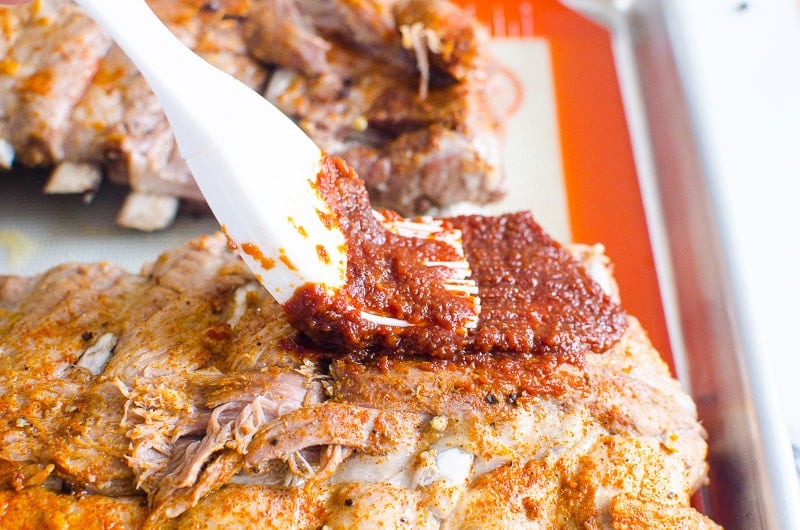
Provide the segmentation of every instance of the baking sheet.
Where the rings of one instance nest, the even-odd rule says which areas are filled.
[[[615,264],[625,307],[641,319],[655,343],[693,394],[710,437],[711,484],[697,500],[702,508],[729,528],[800,528],[793,507],[795,486],[768,451],[780,453],[781,433],[770,399],[764,397],[766,380],[746,371],[747,363],[728,312],[731,295],[720,260],[717,250],[709,197],[697,193],[697,179],[702,179],[699,149],[691,133],[691,113],[682,90],[661,4],[658,0],[619,2],[592,0],[571,2],[598,23],[576,14],[555,0],[463,2],[492,28],[495,50],[507,68],[510,94],[521,85],[521,103],[510,124],[506,163],[512,192],[507,200],[491,209],[498,212],[528,208],[549,231],[562,240],[604,243]],[[165,250],[218,227],[212,218],[183,216],[169,230],[147,234],[117,228],[112,222],[126,191],[106,182],[90,204],[78,196],[41,196],[45,174],[0,173],[0,274],[32,274],[66,261],[113,261],[133,271]],[[665,172],[686,178],[663,180]]]
[[[754,2],[715,1],[711,2],[641,0],[622,3],[593,0],[569,0],[572,4],[611,29],[619,78],[625,104],[674,353],[683,382],[690,389],[709,434],[710,485],[704,492],[703,502],[714,518],[729,528],[800,528],[800,495],[787,427],[798,426],[796,372],[797,336],[788,323],[800,286],[796,279],[797,246],[787,243],[782,228],[798,225],[796,204],[772,196],[800,175],[794,140],[800,135],[800,108],[796,96],[800,89],[800,14],[794,1]],[[782,226],[774,218],[795,219]]]
[[[212,217],[179,216],[176,222],[170,229],[149,234],[120,228],[115,225],[115,216],[127,193],[123,187],[104,182],[95,197],[89,203],[80,195],[44,195],[41,191],[46,181],[46,175],[41,172],[14,171],[0,173],[0,274],[32,275],[64,262],[88,262],[111,261],[135,273],[146,262],[153,261],[167,249],[181,245],[194,236],[218,230],[218,225]]]

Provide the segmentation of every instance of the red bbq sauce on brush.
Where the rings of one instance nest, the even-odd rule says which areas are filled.
[[[442,281],[450,271],[442,267],[424,265],[426,261],[446,261],[459,259],[450,245],[433,239],[403,237],[386,230],[374,216],[362,181],[343,160],[326,156],[317,180],[317,187],[335,215],[346,241],[347,275],[345,286],[331,295],[314,283],[300,287],[284,306],[290,322],[308,340],[333,356],[345,354],[358,358],[425,356],[453,360],[474,354],[543,354],[576,358],[586,351],[603,352],[616,342],[624,330],[627,318],[619,306],[588,276],[582,267],[525,212],[494,217],[464,216],[443,221],[462,231],[464,251],[478,285],[481,307],[477,327],[466,331],[462,324],[472,311],[471,302],[446,290]],[[411,322],[408,327],[378,325],[361,318],[361,310]]]

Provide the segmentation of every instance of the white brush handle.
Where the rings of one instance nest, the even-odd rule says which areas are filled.
[[[200,58],[179,41],[154,14],[143,0],[75,0],[98,24],[107,30],[144,76],[156,95],[174,131],[179,147],[211,209],[228,234],[239,246],[240,253],[262,283],[280,303],[287,301],[298,286],[311,282],[322,285],[332,291],[344,285],[346,264],[344,236],[338,228],[325,225],[320,215],[331,211],[314,186],[322,157],[320,149],[292,121],[253,90]],[[251,253],[249,244],[257,247],[265,259]]]

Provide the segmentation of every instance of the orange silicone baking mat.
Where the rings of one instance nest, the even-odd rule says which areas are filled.
[[[561,158],[571,236],[574,241],[589,243],[602,242],[612,260],[626,310],[640,319],[664,357],[670,359],[669,342],[629,135],[608,31],[555,0],[504,1],[500,0],[481,2],[459,0],[460,4],[477,15],[491,31],[495,40],[543,39],[547,43],[550,55]]]

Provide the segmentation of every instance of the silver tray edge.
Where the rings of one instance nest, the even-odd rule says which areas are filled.
[[[710,484],[701,491],[702,509],[727,528],[800,529],[800,491],[791,445],[768,355],[759,344],[749,320],[748,300],[737,287],[739,276],[720,200],[713,179],[720,169],[702,136],[715,132],[703,129],[694,107],[700,100],[683,67],[692,51],[680,29],[682,2],[663,0],[563,0],[566,4],[610,29],[618,76],[634,153],[677,375],[695,399],[700,417],[709,433]],[[745,2],[728,2],[730,10],[745,10],[750,6]]]

